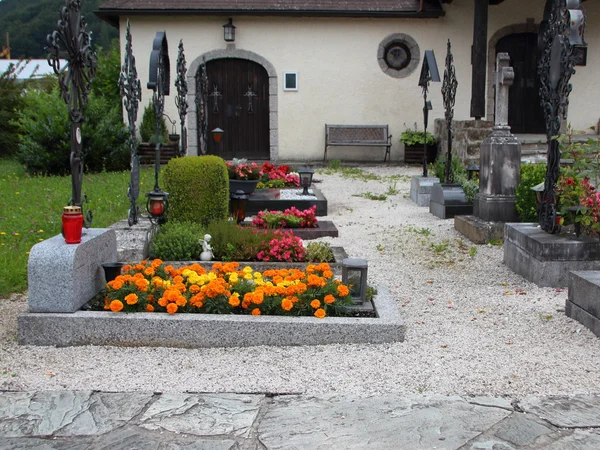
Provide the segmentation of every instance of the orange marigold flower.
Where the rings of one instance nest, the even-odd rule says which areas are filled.
[[[136,294],[132,293],[126,296],[125,295],[125,300],[128,305],[133,305],[137,303],[138,301],[138,297]]]
[[[345,297],[349,295],[349,291],[348,287],[342,284],[341,284],[337,286],[337,290],[338,294],[342,297]]]
[[[197,285],[191,285],[189,289],[189,290],[192,294],[196,294],[196,293],[200,292],[200,287]]]
[[[233,295],[229,297],[228,303],[233,307],[237,307],[239,306],[241,302],[240,301],[239,296],[235,295]]]
[[[333,277],[333,272],[330,270],[327,270],[323,271],[323,277],[328,278],[328,279]]]
[[[125,265],[122,269],[122,271],[126,272],[132,269],[132,266],[129,264]]]
[[[163,261],[157,258],[152,261],[151,265],[155,267],[160,266],[163,262]]]
[[[122,288],[123,286],[123,282],[120,280],[116,279],[109,283],[109,285],[112,283],[111,287],[116,290],[118,290]]]
[[[335,302],[335,297],[333,295],[329,294],[324,297],[324,301],[326,304],[330,304]]]
[[[281,305],[282,309],[286,311],[290,311],[293,307],[294,304],[291,299],[287,298],[284,298],[282,301]]]
[[[137,264],[132,268],[136,271],[140,271],[144,270],[145,266],[146,265],[141,264]]]
[[[156,300],[155,299],[154,295],[150,294],[148,295],[147,296],[147,302],[152,303]]]
[[[321,304],[321,302],[317,299],[313,299],[310,304],[310,306],[314,309],[320,308]]]
[[[112,300],[110,304],[110,310],[114,312],[118,312],[122,310],[124,306],[122,302],[119,300]]]
[[[177,298],[175,303],[177,304],[175,305],[182,307],[186,305],[187,304],[187,300],[185,297],[181,296]]]
[[[251,302],[249,301],[244,300],[243,302],[242,300],[242,308],[246,309],[250,306]]]
[[[179,275],[178,275],[173,278],[173,282],[176,284],[181,283],[183,283],[183,277]]]
[[[258,308],[254,308],[251,312],[252,315],[260,315],[261,313],[260,309]]]
[[[155,271],[156,270],[152,267],[149,267],[145,269],[144,272],[145,275],[150,276],[154,275]]]
[[[314,316],[318,318],[324,318],[326,315],[326,313],[324,309],[320,308],[315,311]]]
[[[149,312],[154,312],[154,308],[153,305],[149,304],[147,304],[146,307],[146,311]]]
[[[258,305],[262,303],[264,299],[264,294],[261,292],[255,292],[252,297],[252,303],[256,304]]]
[[[173,314],[177,311],[178,307],[175,303],[169,303],[166,308],[168,313],[171,314]]]
[[[163,295],[158,301],[158,304],[162,307],[166,307],[169,302],[168,303],[167,297],[166,299]]]
[[[145,260],[140,261],[140,264],[145,265],[146,265],[148,261],[144,259]]]
[[[307,279],[307,283],[309,287],[323,287],[327,284],[326,283],[325,279],[316,275],[309,275]]]

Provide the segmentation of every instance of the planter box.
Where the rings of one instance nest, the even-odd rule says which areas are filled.
[[[332,221],[318,221],[317,227],[305,228],[277,228],[277,230],[281,230],[285,232],[291,231],[297,236],[304,240],[308,240],[315,239],[322,237],[338,237],[339,233],[336,227]],[[250,227],[252,226],[251,222],[242,222],[241,225]]]
[[[349,318],[327,317],[323,319],[307,317],[191,314],[143,313],[123,313],[80,311],[73,313],[25,313],[18,316],[18,343],[24,345],[61,346],[94,345],[137,346],[193,348],[220,347],[245,347],[263,345],[281,346],[298,345],[315,345],[357,343],[379,343],[400,342],[404,340],[405,327],[395,301],[385,287],[378,287],[378,294],[372,301],[378,318]]]
[[[424,152],[424,145],[405,145],[404,162],[408,164],[422,164]],[[427,163],[430,164],[434,163],[437,156],[438,149],[437,144],[427,145]]]

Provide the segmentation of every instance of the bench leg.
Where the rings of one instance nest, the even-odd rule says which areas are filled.
[[[387,162],[387,158],[389,157],[391,162],[390,147],[391,146],[386,146],[386,149],[384,157],[384,162]]]

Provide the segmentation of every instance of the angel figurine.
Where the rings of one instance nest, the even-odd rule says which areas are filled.
[[[211,237],[209,234],[205,234],[203,239],[199,241],[202,245],[203,250],[200,254],[200,260],[203,261],[210,261],[214,259],[214,255],[213,254],[212,249],[209,243],[211,239]]]

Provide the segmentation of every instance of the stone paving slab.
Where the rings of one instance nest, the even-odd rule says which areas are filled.
[[[291,395],[164,393],[113,393],[82,391],[43,391],[39,392],[0,392],[0,449],[121,450],[143,449],[196,450],[276,450],[365,449],[530,450],[597,450],[600,446],[600,396],[548,397],[528,397],[519,402],[502,398],[417,395],[413,396],[385,395],[362,397],[351,395]]]

